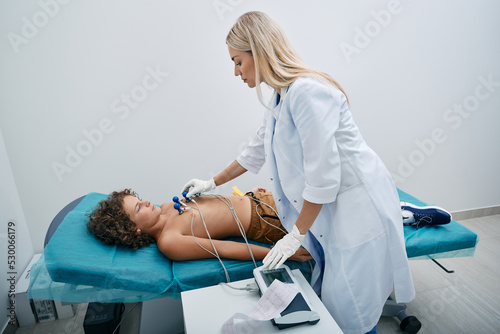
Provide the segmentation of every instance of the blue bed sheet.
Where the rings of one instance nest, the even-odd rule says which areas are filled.
[[[478,235],[456,221],[452,220],[448,225],[425,226],[418,229],[411,226],[404,226],[404,232],[406,248],[408,258],[413,259],[427,259],[431,258],[435,259],[442,258],[458,257],[473,256],[478,239]],[[398,189],[398,193],[401,200],[420,206],[430,205]]]

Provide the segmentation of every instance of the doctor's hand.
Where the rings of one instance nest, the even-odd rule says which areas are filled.
[[[296,225],[294,225],[292,231],[281,239],[276,244],[266,256],[263,260],[263,267],[269,267],[269,269],[279,268],[286,260],[296,253],[304,241],[306,234],[301,234]]]
[[[186,197],[190,198],[194,196],[195,194],[207,192],[216,188],[216,185],[213,178],[209,180],[205,181],[197,179],[193,179],[186,183],[183,189],[183,192],[186,191],[188,192],[186,196]]]

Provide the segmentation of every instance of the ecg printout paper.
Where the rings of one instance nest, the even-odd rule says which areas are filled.
[[[295,297],[298,292],[290,286],[278,280],[274,280],[267,290],[266,290],[253,309],[249,314],[237,313],[235,314],[223,324],[221,332],[223,334],[256,333],[261,323],[272,319],[282,312],[291,302]]]

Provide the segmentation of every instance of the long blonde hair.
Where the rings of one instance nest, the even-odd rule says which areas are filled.
[[[273,19],[263,12],[256,11],[252,11],[244,14],[239,17],[226,37],[226,44],[234,50],[248,52],[252,54],[255,65],[255,76],[257,92],[258,97],[262,104],[266,105],[263,101],[260,87],[260,83],[264,82],[271,87],[279,90],[293,83],[298,77],[307,76],[317,78],[324,82],[333,84],[347,96],[341,86],[329,75],[314,68],[303,61],[291,45],[282,29]]]

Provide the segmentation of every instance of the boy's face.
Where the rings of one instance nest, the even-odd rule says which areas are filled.
[[[130,218],[136,225],[138,229],[145,230],[149,227],[153,226],[158,219],[160,215],[161,210],[157,207],[148,201],[143,201],[138,198],[134,196],[124,196],[123,202],[124,202],[123,206],[124,210]]]

